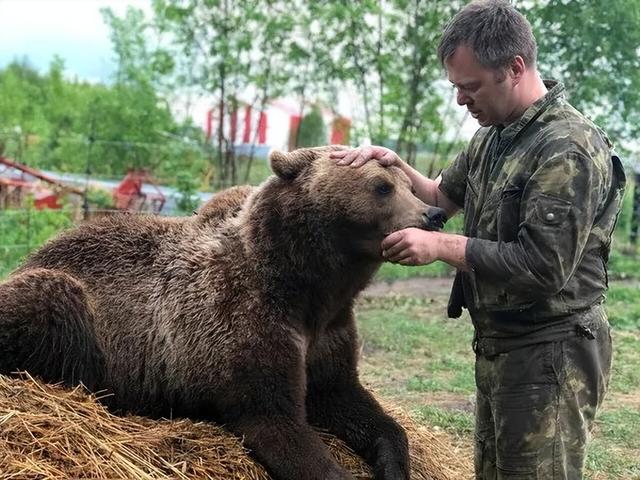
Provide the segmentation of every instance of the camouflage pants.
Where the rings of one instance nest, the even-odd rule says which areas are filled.
[[[612,350],[609,326],[606,321],[593,331],[593,338],[577,334],[556,342],[548,342],[519,348],[493,357],[476,356],[476,374],[477,396],[475,446],[475,467],[477,479],[528,479],[581,479],[589,430],[607,389],[610,375]]]

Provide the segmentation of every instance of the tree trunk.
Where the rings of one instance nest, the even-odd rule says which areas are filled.
[[[416,32],[420,23],[424,21],[423,15],[419,15],[419,8],[420,0],[416,0],[415,5],[414,24],[409,33],[415,40],[413,47],[413,62],[409,88],[409,96],[400,130],[396,144],[396,150],[400,156],[403,149],[407,147],[407,153],[409,153],[409,139],[407,135],[408,131],[412,126],[416,115],[416,106],[422,97],[422,92],[420,86],[423,81],[423,77],[421,73],[427,61],[427,50],[418,46],[419,37]]]

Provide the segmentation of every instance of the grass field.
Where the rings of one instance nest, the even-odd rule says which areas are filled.
[[[383,288],[377,288],[374,295],[364,296],[357,307],[360,333],[363,340],[361,374],[365,383],[383,397],[403,406],[416,420],[452,434],[452,442],[471,458],[474,416],[474,357],[470,346],[473,333],[470,320],[466,314],[460,319],[446,319],[447,290],[445,282],[427,278],[413,279],[393,283],[394,291],[409,291],[411,295],[386,294]],[[640,290],[638,281],[613,281],[609,292],[608,309],[613,330],[614,350],[614,365],[610,391],[598,418],[587,460],[587,477],[591,479],[640,479]]]

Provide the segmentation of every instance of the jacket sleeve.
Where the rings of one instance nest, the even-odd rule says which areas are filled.
[[[466,191],[469,168],[469,158],[466,148],[455,159],[441,174],[441,181],[438,188],[450,200],[455,203],[458,207],[463,208]]]
[[[478,282],[501,282],[509,292],[516,294],[522,299],[534,301],[557,293],[565,286],[580,261],[598,211],[606,197],[605,186],[605,174],[592,157],[580,152],[565,152],[549,159],[536,170],[523,189],[520,205],[520,223],[517,227],[517,234],[514,241],[506,242],[472,238],[467,242],[466,259]]]

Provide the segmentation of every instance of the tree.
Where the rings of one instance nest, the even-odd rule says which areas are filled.
[[[297,147],[312,147],[324,145],[327,143],[327,134],[324,122],[320,109],[315,105],[310,112],[302,118],[299,128]]]
[[[540,70],[549,76],[565,82],[572,104],[587,113],[618,140],[635,140],[640,132],[640,28],[640,4],[635,0],[612,0],[605,2],[598,0],[538,0],[526,13],[534,27],[539,46]]]

